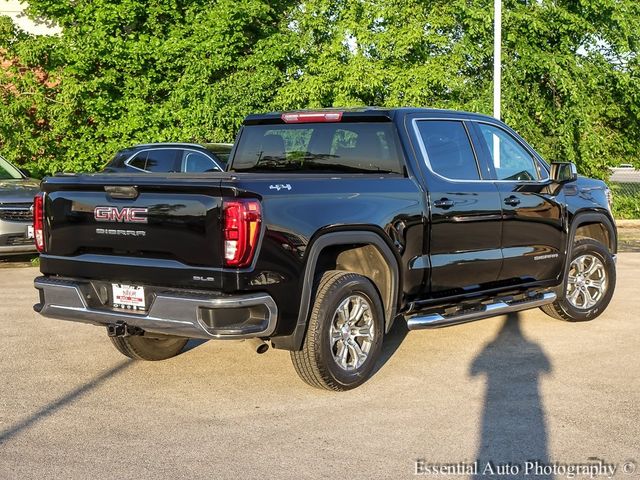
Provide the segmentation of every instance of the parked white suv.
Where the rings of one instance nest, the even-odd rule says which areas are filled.
[[[33,236],[32,221],[33,217],[32,210],[33,198],[39,190],[39,181],[29,178],[28,173],[17,168],[0,156],[0,256],[36,252]]]

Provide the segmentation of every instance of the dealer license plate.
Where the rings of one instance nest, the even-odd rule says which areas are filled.
[[[146,309],[144,287],[131,285],[119,284],[112,284],[113,298],[113,307],[139,311]]]

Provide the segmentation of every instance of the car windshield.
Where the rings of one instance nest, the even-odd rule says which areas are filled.
[[[0,158],[0,180],[22,179],[23,177],[18,170],[14,167],[8,162],[1,157]]]
[[[232,149],[233,145],[229,144],[230,145],[222,144],[206,144],[205,148],[214,154],[216,158],[224,164],[228,163],[230,153]],[[223,167],[225,165],[220,165]]]

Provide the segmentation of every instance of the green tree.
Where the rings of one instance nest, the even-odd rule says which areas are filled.
[[[12,42],[20,47],[20,58],[31,57],[35,65],[57,74],[60,80],[48,109],[39,104],[33,108],[46,117],[48,130],[37,137],[39,149],[11,149],[12,136],[31,139],[33,132],[19,124],[25,116],[14,98],[5,100],[4,113],[15,118],[10,130],[0,137],[0,141],[17,161],[45,173],[60,171],[92,171],[104,164],[116,150],[136,142],[171,141],[231,141],[242,117],[264,105],[264,93],[278,90],[279,70],[276,65],[285,61],[280,44],[275,52],[271,46],[277,36],[284,3],[253,0],[206,2],[170,0],[150,2],[131,0],[121,2],[32,0],[29,9],[31,15],[51,19],[63,28],[63,35],[42,40],[21,35]],[[47,44],[49,50],[33,51],[38,42]]]
[[[34,174],[43,173],[36,168],[39,163],[52,162],[55,158],[55,151],[50,148],[52,133],[51,123],[58,102],[55,98],[59,90],[59,82],[53,70],[48,68],[48,39],[30,37],[17,30],[9,17],[0,17],[0,153],[10,159],[34,169]]]
[[[289,65],[290,81],[279,91],[277,104],[285,108],[361,104],[394,106],[409,105],[461,109],[490,114],[492,110],[493,10],[491,0],[374,1],[364,2],[317,0],[303,3],[294,15],[293,28],[300,37],[301,63]],[[575,161],[582,172],[605,177],[608,166],[637,158],[640,147],[638,105],[640,86],[638,79],[638,53],[640,29],[640,4],[634,0],[567,1],[505,0],[504,5],[503,32],[503,113],[505,121],[516,128],[550,160]]]
[[[163,141],[232,141],[243,117],[250,112],[311,107],[364,105],[441,107],[491,113],[493,14],[491,0],[345,0],[275,1],[99,0],[31,0],[28,14],[57,22],[64,30],[58,37],[32,37],[19,32],[6,18],[0,22],[0,53],[4,67],[0,71],[0,146],[4,155],[38,172],[96,170],[118,149],[136,142]],[[640,149],[640,95],[639,66],[640,4],[635,0],[504,0],[503,119],[522,133],[550,160],[574,160],[583,173],[605,176],[607,166],[635,160]]]

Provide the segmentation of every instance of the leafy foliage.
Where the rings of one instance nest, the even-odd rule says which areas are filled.
[[[620,219],[640,219],[640,183],[611,183],[610,187],[613,193],[613,213],[615,218]]]
[[[40,174],[62,171],[89,171],[99,169],[117,149],[142,141],[232,141],[244,115],[259,111],[313,107],[363,105],[440,107],[491,113],[493,19],[492,0],[315,0],[303,1],[219,0],[215,2],[178,0],[30,0],[29,15],[52,20],[64,29],[58,37],[32,37],[17,30],[8,18],[0,18],[0,146],[3,156]],[[522,133],[549,160],[574,160],[582,173],[605,177],[608,166],[636,162],[640,145],[640,3],[635,0],[503,0],[503,119]]]

